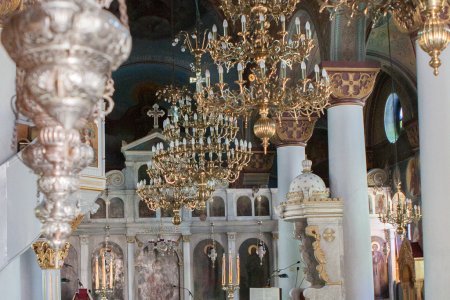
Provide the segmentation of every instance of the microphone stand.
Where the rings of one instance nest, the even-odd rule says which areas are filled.
[[[267,280],[267,287],[270,287],[270,282],[272,277],[279,276],[281,276],[278,273],[302,262],[300,261],[298,261],[284,268],[274,270],[270,275]],[[282,278],[286,278],[288,277],[287,274],[280,274],[283,275],[287,275],[284,277],[279,277]],[[298,273],[298,268],[297,271]]]
[[[171,286],[174,288],[180,288],[185,290],[188,291],[189,294],[192,299],[194,299],[192,292],[187,288],[181,286],[173,285]]]

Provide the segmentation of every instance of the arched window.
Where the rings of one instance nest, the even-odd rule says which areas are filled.
[[[387,139],[390,143],[394,143],[398,140],[400,131],[403,127],[403,113],[398,95],[395,93],[391,93],[388,97],[386,101],[384,116],[384,126]]]
[[[109,218],[124,218],[124,205],[123,201],[119,198],[116,197],[110,200],[109,211]]]
[[[245,196],[240,196],[237,201],[237,216],[252,216],[252,205],[251,200],[249,197]]]
[[[90,217],[92,219],[105,219],[106,217],[106,205],[105,201],[101,198],[98,198],[95,202],[99,207],[97,211],[93,215],[91,212]]]
[[[225,215],[225,204],[224,200],[221,197],[215,196],[212,199],[212,200],[209,205],[209,216],[212,217],[224,217]]]
[[[155,218],[156,216],[156,211],[153,211],[148,208],[147,204],[143,201],[139,201],[138,211],[139,217],[140,218]]]
[[[141,180],[146,180],[147,185],[150,181],[150,179],[147,173],[148,168],[146,164],[143,164],[138,170],[138,182],[143,181]]]
[[[254,202],[255,210],[255,216],[270,216],[270,207],[269,200],[267,197],[263,196],[257,196]]]

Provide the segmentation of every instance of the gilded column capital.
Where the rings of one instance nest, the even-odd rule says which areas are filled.
[[[277,232],[272,232],[272,239],[274,240],[278,240],[279,238],[279,233]]]
[[[359,105],[364,106],[367,99],[371,94],[374,88],[377,76],[380,70],[380,64],[375,62],[353,62],[327,61],[322,63],[323,68],[327,71],[331,84],[332,93],[330,97],[330,107],[341,105]]]
[[[129,236],[125,237],[127,238],[127,243],[133,244],[136,243],[137,239],[136,240],[136,236]]]
[[[60,250],[56,250],[52,249],[47,241],[38,241],[32,244],[32,248],[36,255],[38,264],[42,270],[55,269],[61,269],[64,263],[64,261],[68,254],[70,246],[70,243],[66,242]]]
[[[310,117],[312,118],[302,117],[296,118],[292,117],[284,116],[281,120],[276,123],[276,132],[271,141],[278,147],[289,146],[301,146],[305,147],[307,143],[312,136],[317,119],[317,117]]]
[[[182,239],[183,243],[189,243],[190,241],[191,235],[182,235]]]

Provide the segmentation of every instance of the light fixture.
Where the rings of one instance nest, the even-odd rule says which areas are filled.
[[[112,249],[109,244],[110,236],[110,226],[106,224],[105,229],[105,240],[104,242],[105,246],[100,249],[99,255],[95,257],[95,284],[94,293],[99,296],[101,300],[107,300],[107,298],[114,293],[114,285],[115,271],[114,267],[115,263],[115,257]],[[101,283],[99,282],[101,277]]]
[[[396,232],[399,236],[403,237],[408,224],[419,222],[422,216],[421,213],[421,209],[419,205],[414,205],[413,207],[411,200],[406,197],[401,188],[401,183],[398,183],[396,192],[392,198],[388,198],[384,205],[382,210],[379,215],[379,220],[383,223],[392,225],[396,228]]]
[[[217,255],[216,243],[214,237],[214,223],[211,223],[210,226],[210,232],[211,246],[209,249],[208,257],[209,257],[212,263],[212,268],[215,268],[215,264],[218,254]]]
[[[262,221],[258,221],[259,229],[259,236],[256,247],[257,247],[257,249],[256,253],[258,256],[260,260],[260,265],[262,266],[263,263],[263,259],[267,251],[266,250],[265,244],[263,240],[262,225]]]
[[[198,29],[192,34],[183,33],[176,39],[174,44],[181,42],[182,51],[189,50],[199,62],[203,53],[209,53],[218,68],[219,82],[211,85],[209,69],[205,73],[205,81],[196,71],[197,91],[195,98],[201,108],[208,112],[220,110],[228,115],[244,117],[245,125],[254,110],[261,116],[256,122],[254,129],[255,135],[261,139],[266,154],[270,139],[275,133],[275,119],[280,120],[286,114],[297,118],[302,116],[310,117],[320,115],[327,106],[331,88],[325,71],[321,73],[316,66],[316,75],[313,79],[307,78],[305,61],[314,47],[310,23],[306,21],[303,31],[300,18],[295,18],[295,33],[289,38],[286,29],[286,21],[294,11],[298,1],[294,0],[266,1],[241,0],[236,3],[226,0],[220,5],[226,18],[223,23],[223,35],[218,35],[217,26],[199,36]],[[235,66],[237,67],[238,81],[236,81],[236,90],[231,89],[223,80],[224,66],[228,71]],[[228,32],[229,21],[234,24],[240,21],[241,27],[235,40]],[[293,82],[287,72],[288,69],[294,69],[297,65],[302,78],[297,82]],[[243,77],[246,68],[251,72],[247,79]],[[277,34],[272,33],[276,24],[279,28]],[[205,36],[209,37],[206,44]]]
[[[164,238],[163,235],[164,234],[163,229],[162,219],[161,217],[160,223],[160,227],[158,235],[156,240],[151,240],[150,239],[149,244],[157,254],[162,255],[160,256],[172,255],[176,254],[176,253],[178,246],[178,242],[176,241]]]
[[[387,197],[385,202],[383,203],[383,207],[379,214],[379,219],[382,223],[393,225],[396,229],[396,233],[402,238],[403,238],[408,224],[420,222],[418,221],[422,218],[420,205],[412,205],[412,201],[406,197],[401,188],[401,182],[399,178],[399,181],[393,183],[397,186],[397,190],[392,198]],[[387,22],[388,43],[390,64],[391,70],[393,70],[391,47],[390,26]],[[398,139],[394,136],[395,143],[394,144],[395,165],[396,169],[398,165],[397,150],[397,143]],[[391,74],[391,94],[395,94],[395,85]],[[398,131],[394,131],[394,135],[396,135]],[[396,108],[393,105],[393,110]]]
[[[331,11],[330,17],[333,18],[338,12],[346,13],[350,19],[360,15],[365,15],[372,19],[374,26],[378,24],[380,20],[389,14],[392,16],[393,21],[399,29],[410,33],[418,31],[418,41],[421,48],[430,55],[431,59],[430,64],[434,71],[434,75],[438,75],[438,69],[441,64],[439,57],[441,53],[447,46],[450,40],[449,23],[446,11],[449,7],[448,2],[444,0],[322,0],[320,11],[327,9]]]
[[[42,233],[55,250],[60,249],[71,233],[71,222],[80,213],[75,201],[70,199],[70,195],[79,189],[79,173],[92,161],[94,154],[90,146],[81,142],[79,132],[89,120],[94,120],[100,112],[99,104],[108,86],[111,71],[117,68],[129,55],[131,48],[131,38],[127,27],[123,25],[110,13],[105,10],[94,0],[42,0],[10,18],[2,32],[2,42],[6,50],[17,65],[17,106],[20,113],[30,118],[38,129],[37,141],[23,150],[23,162],[38,175],[38,190],[44,194],[46,198],[36,207],[36,215],[43,224]],[[113,101],[110,101],[108,111],[112,110]],[[92,40],[91,36],[102,36]]]

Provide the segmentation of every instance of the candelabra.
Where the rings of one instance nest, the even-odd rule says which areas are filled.
[[[397,190],[393,197],[387,199],[382,210],[379,215],[379,220],[383,223],[388,223],[392,225],[396,228],[396,232],[403,238],[407,225],[413,223],[417,223],[422,217],[421,213],[421,209],[419,205],[414,205],[413,207],[411,200],[407,199],[401,188],[401,183],[398,183]]]
[[[12,16],[2,32],[2,42],[6,50],[17,65],[17,108],[20,113],[30,118],[38,129],[37,141],[23,150],[23,162],[38,175],[38,189],[45,195],[45,199],[36,207],[36,216],[43,224],[42,233],[56,251],[61,248],[71,232],[70,222],[80,213],[76,204],[69,196],[79,188],[79,174],[93,159],[94,153],[90,146],[81,142],[79,132],[89,120],[94,120],[100,112],[100,102],[106,90],[109,92],[112,88],[108,79],[112,70],[116,69],[129,55],[131,48],[131,38],[127,27],[123,25],[110,13],[106,11],[95,0],[43,0]],[[107,97],[110,111],[113,103],[111,99]],[[91,36],[102,36],[102,39],[92,39]]]
[[[388,14],[390,14],[394,22],[400,30],[408,32],[414,32],[418,31],[419,40],[419,44],[422,49],[429,54],[431,58],[430,65],[434,71],[434,75],[438,76],[438,69],[441,64],[439,57],[441,52],[446,48],[450,40],[448,10],[449,6],[448,1],[442,0],[321,0],[321,11],[327,9],[331,11],[330,17],[332,18],[338,13],[343,13],[347,14],[350,20],[358,15],[365,15],[371,18],[375,25]]]
[[[237,255],[235,260],[236,272],[236,276],[233,276],[233,271],[234,259],[231,253],[228,256],[228,282],[227,279],[227,265],[226,256],[227,255],[223,254],[222,261],[222,288],[226,293],[227,299],[234,299],[234,295],[235,291],[239,290],[240,280],[240,262],[239,255]]]
[[[260,0],[256,1],[244,0],[235,4],[231,1],[224,0],[221,7],[226,17],[234,23],[240,22],[242,28],[237,34],[238,38],[234,39],[229,35],[227,19],[223,23],[223,35],[218,34],[216,24],[208,34],[207,46],[195,40],[199,39],[197,34],[190,35],[185,34],[181,37],[183,49],[189,49],[196,58],[207,51],[218,66],[219,82],[214,85],[210,84],[209,71],[205,71],[206,85],[202,84],[201,76],[197,76],[197,92],[195,96],[200,107],[209,107],[207,111],[220,109],[228,114],[240,116],[247,120],[253,111],[257,111],[260,117],[254,126],[255,135],[262,140],[265,152],[269,144],[269,140],[275,133],[275,122],[273,118],[281,119],[283,115],[288,114],[294,117],[320,115],[328,104],[328,99],[331,92],[326,71],[321,78],[318,68],[314,79],[306,78],[306,65],[304,61],[310,54],[314,46],[310,24],[306,21],[303,31],[300,18],[295,18],[295,33],[289,38],[286,29],[286,21],[293,12],[298,1],[266,1]],[[223,65],[228,71],[236,65],[238,74],[237,89],[232,91],[223,81]],[[296,65],[300,67],[302,78],[297,82],[292,82],[288,75],[287,69],[294,69]],[[277,35],[271,33],[274,25],[281,26]],[[244,79],[243,74],[247,67],[251,73]],[[203,45],[200,50],[195,45]]]
[[[105,246],[100,249],[100,255],[95,257],[95,286],[94,293],[99,296],[101,300],[107,300],[107,298],[114,293],[114,264],[115,260],[113,251],[108,244],[110,236],[109,235],[109,231],[110,227],[106,225],[105,230]],[[100,272],[101,274],[101,279],[102,281],[100,286]]]

